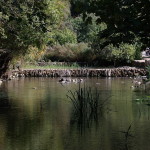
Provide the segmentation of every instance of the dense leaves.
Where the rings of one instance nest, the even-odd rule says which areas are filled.
[[[9,62],[14,58],[30,54],[24,58],[30,60],[39,60],[41,56],[54,60],[65,61],[87,61],[91,60],[97,62],[102,62],[104,63],[109,62],[121,64],[121,62],[125,63],[129,63],[136,58],[140,59],[140,48],[149,46],[150,42],[150,1],[148,0],[100,0],[48,0],[1,0],[0,3],[0,72],[4,73],[8,67]],[[47,46],[49,47],[47,52],[45,53]]]
[[[145,1],[139,0],[112,0],[99,0],[95,1],[93,0],[89,0],[85,1],[75,0],[76,1],[72,1],[72,14],[76,15],[78,13],[83,13],[84,18],[88,20],[90,20],[90,18],[86,15],[89,13],[93,13],[97,16],[98,16],[97,22],[99,23],[103,22],[107,24],[107,28],[104,32],[99,35],[100,38],[106,38],[107,36],[108,40],[104,43],[103,42],[104,46],[105,46],[111,43],[118,45],[118,43],[124,42],[129,43],[133,43],[133,42],[136,37],[140,37],[141,41],[146,45],[150,44],[150,27],[149,29],[150,23],[150,13],[149,15],[150,9],[150,1],[148,0],[143,0]],[[80,9],[80,8],[84,8],[85,9]]]
[[[77,38],[78,42],[83,42],[91,44],[97,37],[98,33],[102,30],[104,30],[105,26],[104,24],[97,24],[96,21],[97,17],[93,14],[89,15],[91,18],[91,22],[92,23],[88,24],[83,20],[83,16],[81,15],[77,16],[79,17],[71,18],[70,21],[73,27],[74,32],[78,33],[77,34]]]
[[[0,21],[1,19],[0,28],[0,44],[1,42],[0,48],[3,49],[7,49],[13,53],[13,54],[17,53],[18,55],[18,52],[25,53],[28,48],[30,45],[35,46],[39,48],[44,44],[45,44],[47,40],[48,32],[50,32],[60,24],[61,17],[63,17],[62,10],[62,5],[56,1],[50,1],[46,0],[42,1],[38,0],[32,0],[24,1],[20,0],[16,1],[17,0],[1,0],[0,3]]]
[[[1,63],[0,69],[5,71],[7,68],[9,61],[13,58],[17,56],[26,54],[31,46],[39,49],[43,49],[47,43],[50,36],[53,30],[55,30],[60,27],[62,20],[63,22],[64,16],[64,12],[63,14],[64,7],[64,3],[58,0],[25,0],[27,1],[21,0],[1,0],[0,3],[0,50],[1,48],[0,57],[0,65]],[[7,53],[8,59],[5,58],[7,57],[3,55]],[[5,66],[4,62],[7,62]]]

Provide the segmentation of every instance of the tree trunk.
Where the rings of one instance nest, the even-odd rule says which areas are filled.
[[[0,79],[4,73],[8,70],[10,61],[12,60],[12,55],[11,57],[10,53],[6,53],[8,52],[0,54]]]

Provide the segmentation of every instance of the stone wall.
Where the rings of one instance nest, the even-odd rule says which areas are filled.
[[[129,67],[122,67],[122,68],[98,69],[55,69],[39,70],[41,69],[35,70],[29,70],[15,71],[11,71],[11,74],[10,72],[5,74],[3,77],[4,79],[20,77],[127,77],[142,76],[146,76],[147,73],[145,69]]]

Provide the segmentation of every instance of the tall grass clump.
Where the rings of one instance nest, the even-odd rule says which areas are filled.
[[[80,84],[77,90],[73,91],[69,90],[67,96],[71,101],[73,105],[74,109],[74,113],[78,120],[83,120],[81,119],[88,120],[94,117],[94,118],[98,116],[98,115],[102,110],[104,106],[105,102],[100,99],[100,94],[97,88],[93,89],[90,87],[86,87],[85,84],[82,88]]]

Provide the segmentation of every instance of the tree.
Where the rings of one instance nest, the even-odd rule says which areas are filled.
[[[72,3],[72,14],[75,15],[82,13],[85,20],[89,21],[92,19],[88,16],[87,18],[87,14],[92,13],[93,13],[98,17],[97,20],[98,23],[104,22],[107,26],[107,27],[102,33],[101,31],[99,35],[100,39],[104,38],[108,38],[102,44],[101,46],[102,48],[112,43],[115,45],[118,45],[123,42],[126,43],[133,43],[137,37],[139,37],[142,43],[146,45],[150,45],[150,27],[149,29],[150,23],[150,13],[149,15],[150,9],[150,1],[148,0],[118,0],[95,0],[97,1],[91,0],[73,0]],[[80,9],[83,8],[85,9]]]
[[[70,20],[72,27],[75,33],[76,32],[77,34],[77,38],[79,43],[82,42],[88,43],[89,45],[94,42],[97,37],[98,33],[99,32],[105,28],[103,24],[98,24],[96,23],[97,17],[96,18],[94,14],[93,14],[88,15],[92,18],[91,21],[90,25],[89,23],[88,25],[83,19],[82,15],[78,15],[80,16],[73,18],[75,17],[70,18]]]
[[[46,0],[25,0],[27,1],[21,0],[1,0],[0,3],[0,76],[8,69],[8,65],[12,58],[16,56],[23,55],[28,52],[29,47],[36,47],[41,50],[43,46],[45,46],[52,31],[58,27],[63,19],[64,15],[63,16],[64,3],[58,0],[50,0],[52,1]]]

